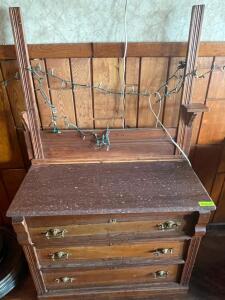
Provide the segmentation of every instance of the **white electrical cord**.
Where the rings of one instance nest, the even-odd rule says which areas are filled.
[[[176,143],[171,135],[167,129],[160,120],[158,116],[154,111],[152,107],[151,100],[151,94],[148,99],[149,107],[150,110],[153,114],[157,121],[157,123],[159,123],[170,139],[171,141],[177,148],[182,154],[189,164],[191,167],[191,163],[189,159],[185,153],[180,146]]]
[[[158,121],[160,117],[162,105],[162,98],[159,92],[156,92],[155,95],[158,96],[159,107],[157,116],[156,121],[155,127],[157,128],[158,126]]]
[[[126,81],[125,83],[126,77],[126,62],[127,50],[128,42],[127,25],[127,8],[128,0],[125,0],[124,17],[124,47],[123,64],[123,92],[125,97],[125,93]]]
[[[125,124],[125,101],[126,83],[126,62],[127,50],[128,42],[127,25],[127,8],[128,0],[125,0],[124,13],[124,47],[123,62],[123,66],[122,83],[122,88],[123,112],[123,128]]]
[[[160,120],[160,117],[162,105],[162,99],[160,93],[157,92],[156,95],[159,99],[159,109],[157,115],[155,112],[152,107],[151,100],[151,93],[148,99],[149,107],[150,110],[153,114],[156,119],[156,127],[157,127],[159,123],[160,125],[166,133],[172,142],[182,154],[189,164],[191,167],[191,163],[189,159],[185,153],[182,149],[173,139],[173,138],[167,129],[162,123]],[[124,46],[123,65],[123,77],[122,75],[123,83],[123,96],[124,112],[125,110],[125,99],[126,79],[126,65],[127,47],[128,43],[127,28],[127,6],[128,0],[125,0],[124,17],[124,41],[125,39]]]

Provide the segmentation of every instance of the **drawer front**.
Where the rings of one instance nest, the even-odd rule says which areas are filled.
[[[192,224],[190,215],[178,215],[172,216],[168,215],[156,216],[132,215],[125,216],[121,215],[117,216],[106,216],[99,218],[87,217],[83,219],[80,217],[76,219],[76,217],[71,217],[71,219],[65,218],[58,218],[58,224],[57,222],[57,218],[54,218],[54,222],[51,223],[51,217],[49,220],[43,219],[42,224],[46,224],[47,226],[36,227],[32,220],[28,222],[29,231],[33,242],[37,244],[42,242],[53,243],[59,243],[59,240],[71,242],[73,238],[75,238],[80,241],[84,240],[101,238],[102,239],[112,237],[117,237],[125,235],[131,235],[136,236],[146,234],[153,237],[170,235],[176,233],[189,232]],[[40,224],[37,221],[36,224]]]
[[[158,265],[156,266],[132,267],[125,268],[109,269],[100,269],[81,271],[82,270],[72,271],[68,270],[64,270],[60,272],[56,271],[52,272],[47,271],[43,273],[44,282],[48,290],[67,289],[84,287],[99,286],[116,285],[138,283],[152,283],[173,282],[177,282],[179,274],[178,273],[179,265]]]
[[[184,241],[152,241],[150,242],[141,243],[135,244],[128,244],[101,246],[72,247],[60,247],[38,248],[36,249],[40,264],[43,267],[58,266],[62,265],[65,266],[78,263],[85,263],[85,261],[96,260],[110,260],[114,259],[118,260],[131,259],[151,259],[155,260],[168,259],[180,259],[183,257]]]

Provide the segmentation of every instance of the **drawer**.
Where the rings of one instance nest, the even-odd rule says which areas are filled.
[[[81,270],[73,271],[66,269],[59,271],[55,271],[53,272],[50,270],[43,272],[43,277],[46,288],[49,290],[66,289],[85,287],[115,285],[129,284],[142,283],[154,283],[173,282],[177,282],[179,278],[179,268],[182,266],[176,265],[156,265],[152,266],[132,267],[109,269]]]
[[[40,218],[37,220],[34,218],[27,221],[30,234],[33,242],[38,244],[46,240],[49,245],[52,241],[61,240],[71,242],[75,237],[79,241],[90,241],[94,239],[102,239],[112,237],[116,237],[128,235],[138,236],[139,235],[147,235],[151,237],[164,236],[175,234],[189,233],[193,227],[193,223],[190,215],[181,215],[183,214],[169,215],[170,214],[155,216],[157,215],[146,215],[110,215],[81,217],[49,218]],[[44,223],[45,226],[36,226]]]
[[[40,265],[43,267],[58,266],[62,265],[65,266],[74,264],[85,263],[85,261],[95,260],[103,261],[115,259],[115,260],[136,259],[151,259],[156,260],[175,259],[179,259],[183,258],[184,248],[184,241],[171,241],[153,241],[141,243],[135,244],[137,243],[115,245],[101,246],[72,247],[60,247],[38,248],[36,249],[39,260]]]

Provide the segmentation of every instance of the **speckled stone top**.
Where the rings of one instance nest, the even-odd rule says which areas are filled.
[[[153,162],[147,162],[79,164],[35,165],[31,167],[13,201],[8,211],[7,215],[11,217],[28,216],[78,215],[89,214],[118,213],[127,213],[193,211],[210,210],[210,208],[200,208],[198,202],[201,201],[209,201],[210,199],[192,168],[184,161],[158,161]]]

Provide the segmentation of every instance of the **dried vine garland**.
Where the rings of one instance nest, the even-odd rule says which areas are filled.
[[[43,84],[43,80],[50,77],[58,80],[61,84],[61,89],[71,89],[73,90],[81,88],[93,89],[105,95],[120,95],[122,101],[126,101],[125,96],[127,95],[144,96],[148,102],[152,96],[156,97],[156,102],[159,102],[159,110],[157,114],[153,109],[151,104],[148,109],[152,112],[156,119],[156,128],[159,123],[161,125],[159,118],[162,105],[161,105],[164,98],[180,92],[183,86],[186,77],[192,76],[196,78],[203,78],[210,73],[216,71],[220,71],[225,72],[225,65],[220,66],[215,64],[207,71],[201,74],[196,70],[190,73],[184,74],[186,64],[185,61],[180,61],[174,73],[164,82],[161,85],[156,91],[144,90],[146,91],[139,91],[135,90],[135,86],[131,87],[132,90],[126,91],[126,84],[122,90],[115,90],[104,87],[101,83],[97,85],[83,84],[64,79],[54,74],[54,70],[47,70],[46,72],[41,69],[40,65],[26,69],[33,74],[32,75],[37,84],[36,91],[39,91],[45,104],[49,107],[51,114],[51,118],[49,126],[52,130],[53,133],[61,133],[61,132],[57,125],[57,121],[60,119],[64,121],[65,127],[69,129],[73,129],[79,133],[83,140],[88,134],[94,137],[96,148],[105,148],[109,151],[110,141],[109,134],[110,136],[109,124],[100,137],[95,133],[82,130],[75,123],[71,122],[66,115],[59,115],[56,107],[46,93]],[[19,80],[19,73],[17,72],[14,76],[6,80],[0,81],[1,85],[7,86],[10,81],[15,80]],[[175,84],[171,89],[169,86],[171,80],[175,80]],[[121,118],[122,119],[126,118],[124,114]]]

